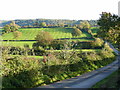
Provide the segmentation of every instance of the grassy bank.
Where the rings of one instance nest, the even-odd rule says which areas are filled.
[[[120,69],[114,72],[110,75],[104,79],[94,85],[92,88],[117,88],[115,89],[120,88]]]

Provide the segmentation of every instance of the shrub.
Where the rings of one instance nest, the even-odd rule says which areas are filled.
[[[2,72],[3,80],[3,89],[4,87],[7,88],[19,88],[24,87],[22,88],[26,87],[27,88],[32,87],[37,84],[36,83],[38,80],[39,82],[39,80],[41,76],[40,71],[39,71],[41,67],[41,65],[40,61],[34,58],[27,58],[27,57],[22,59],[21,57],[16,57],[10,60],[2,60],[3,74]]]
[[[92,32],[89,28],[88,33],[92,34]]]
[[[102,47],[104,42],[103,40],[99,38],[95,38],[95,41],[91,43],[93,45],[91,46],[95,48],[96,47]]]
[[[44,31],[40,31],[36,36],[35,39],[38,43],[40,45],[44,47],[48,46],[49,45],[50,45],[53,40],[53,39],[49,33]]]
[[[51,44],[50,43],[50,47],[51,47],[55,50],[60,50],[64,48],[64,44],[66,43],[66,40],[53,40]]]
[[[103,48],[100,52],[100,55],[105,58],[113,58],[115,56],[112,52],[108,51],[107,51],[104,49]]]
[[[76,28],[75,27],[72,33],[72,36],[79,36],[83,33],[82,32],[80,29]]]
[[[3,89],[4,87],[7,88],[27,88],[36,87],[44,84],[48,84],[52,83],[56,81],[62,80],[68,78],[74,77],[78,75],[80,75],[84,73],[89,72],[92,70],[94,70],[100,67],[102,67],[110,63],[115,60],[115,56],[111,57],[107,57],[107,59],[99,53],[98,52],[80,53],[82,52],[77,53],[73,51],[74,52],[69,52],[66,50],[63,51],[59,53],[51,54],[50,53],[43,58],[46,59],[47,63],[46,64],[41,60],[33,58],[23,57],[25,58],[19,57],[12,58],[8,60],[7,61],[4,57],[2,60],[2,64],[3,68],[2,72],[3,80]],[[109,52],[107,55],[109,56]]]
[[[14,23],[16,22],[12,21],[11,23],[6,25],[3,27],[6,33],[13,32],[19,29],[21,27]]]
[[[113,52],[113,49],[107,44],[109,43],[105,43],[104,46],[104,50],[108,51],[109,52]]]
[[[40,45],[38,42],[37,43],[33,43],[32,47],[34,51],[34,54],[38,56],[39,55],[44,55],[45,53],[45,49],[41,46]]]
[[[80,23],[80,27],[78,27],[86,31],[90,29],[91,26],[90,25],[88,21],[83,21]]]
[[[87,54],[83,57],[87,60],[92,60],[93,61],[102,60],[102,57],[100,56],[95,52],[91,52]]]
[[[40,27],[46,27],[46,25],[47,27],[46,22],[41,22],[40,25]]]

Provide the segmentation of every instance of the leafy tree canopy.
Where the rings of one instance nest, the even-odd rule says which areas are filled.
[[[98,32],[98,37],[102,37],[103,39],[108,40],[118,45],[119,50],[120,49],[120,45],[119,47],[120,43],[120,17],[118,17],[118,16],[114,14],[112,15],[111,13],[103,12],[102,13],[100,19],[98,21],[98,25],[100,26],[100,30]]]
[[[46,27],[46,25],[47,27],[46,22],[42,22],[41,24],[40,22],[40,27]]]
[[[51,44],[51,43],[53,40],[52,36],[48,33],[50,32],[41,31],[36,35],[35,39],[39,44],[39,45],[43,46],[47,46],[47,45]]]
[[[82,32],[80,29],[76,28],[75,27],[72,33],[72,36],[79,36],[83,33]]]
[[[4,26],[4,29],[6,33],[13,32],[19,29],[21,27],[14,23],[16,22],[12,21],[11,23]]]
[[[87,30],[90,29],[91,26],[90,25],[88,21],[83,21],[77,26],[81,29]]]

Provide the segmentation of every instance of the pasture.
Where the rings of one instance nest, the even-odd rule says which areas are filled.
[[[31,58],[42,59],[43,59],[43,56],[28,56],[28,54],[27,57]],[[26,57],[26,56],[18,55],[11,55],[9,56],[16,57],[17,56]]]
[[[24,47],[25,44],[29,45],[30,48],[32,48],[32,44],[36,42],[37,41],[3,41],[2,44],[2,46],[15,46]]]
[[[22,36],[16,40],[34,40],[36,35],[40,32],[38,31],[45,31],[49,32],[54,39],[65,38],[73,38],[71,33],[73,30],[73,28],[20,28],[18,31],[22,32]],[[14,40],[13,32],[9,33],[2,35],[3,40]],[[76,38],[90,37],[91,37],[91,35],[85,32],[83,32],[82,35],[81,35]]]
[[[87,41],[93,41],[92,37],[89,33],[85,32],[82,33],[82,35],[76,37],[72,37],[71,31],[72,33],[73,29],[74,28],[20,28],[18,31],[22,32],[22,36],[17,39],[18,40],[35,40],[35,36],[40,32],[38,31],[45,31],[49,32],[54,39],[71,38],[69,39],[67,40],[69,41],[82,41],[80,42]],[[8,41],[11,40],[17,40],[15,39],[14,39],[13,32],[8,33],[4,34],[3,33],[2,38],[4,40],[9,40],[7,41],[3,41],[2,43],[3,46],[20,46],[22,47],[26,44],[28,44],[30,48],[32,48],[32,44],[36,42],[37,41]],[[1,33],[3,29],[0,29],[0,31]],[[75,39],[70,39],[72,38],[77,38]],[[88,39],[86,38],[90,38],[92,39]],[[80,38],[82,39],[77,39]]]

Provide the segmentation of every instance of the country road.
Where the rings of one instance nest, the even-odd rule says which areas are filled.
[[[114,52],[118,55],[115,61],[112,63],[104,67],[98,69],[91,72],[86,73],[80,76],[75,77],[70,79],[68,79],[61,81],[51,84],[43,86],[37,87],[38,88],[90,88],[95,84],[109,75],[113,72],[117,70],[119,66],[120,62],[120,60],[119,51],[118,51],[109,43],[108,43],[110,47],[114,50]]]

